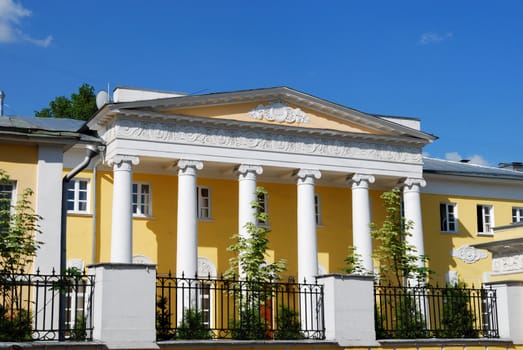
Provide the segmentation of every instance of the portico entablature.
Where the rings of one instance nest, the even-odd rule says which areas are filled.
[[[107,145],[107,158],[114,154],[125,153],[134,154],[141,157],[172,159],[190,158],[205,161],[238,164],[246,161],[264,166],[303,168],[316,168],[320,170],[344,173],[364,172],[377,175],[401,177],[421,177],[422,165],[421,143],[404,137],[362,134],[321,130],[302,129],[283,126],[268,126],[263,124],[229,121],[221,122],[204,120],[197,118],[196,122],[184,116],[171,116],[167,119],[142,118],[144,115],[132,117],[123,115],[117,117],[114,121],[100,132]]]

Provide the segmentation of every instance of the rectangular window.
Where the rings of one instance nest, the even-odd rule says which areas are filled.
[[[11,211],[12,211],[15,204],[15,182],[5,182],[0,184],[0,230],[2,231],[8,227],[11,215]]]
[[[523,222],[523,208],[519,207],[513,207],[512,210],[512,222],[514,223]]]
[[[320,198],[318,194],[315,194],[314,198],[315,206],[315,221],[316,225],[320,225],[322,224],[321,211],[321,205]]]
[[[89,180],[83,179],[75,179],[70,181],[67,185],[67,208],[68,212],[77,213],[88,213],[89,211],[88,198],[89,200]]]
[[[268,215],[268,197],[267,193],[258,193],[258,203],[260,207],[259,209],[259,213],[264,215],[267,219]],[[263,225],[267,225],[268,224],[267,220],[259,219],[259,224]]]
[[[443,232],[457,232],[457,208],[456,204],[450,203],[440,203],[440,230]]]
[[[207,187],[203,187],[197,186],[197,214],[199,219],[211,219],[211,190]]]
[[[492,234],[492,229],[494,225],[493,210],[492,206],[488,205],[477,205],[477,217],[478,233],[488,234]]]
[[[144,183],[133,183],[132,188],[132,208],[134,216],[139,216],[146,217],[151,216],[151,185]]]

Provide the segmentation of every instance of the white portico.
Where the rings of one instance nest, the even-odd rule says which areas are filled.
[[[364,267],[372,272],[372,246],[369,224],[372,220],[369,203],[369,189],[373,187],[386,190],[390,189],[400,181],[404,182],[406,216],[415,222],[414,243],[422,253],[423,245],[419,188],[422,184],[422,147],[435,138],[406,124],[399,120],[367,114],[284,87],[192,96],[175,95],[171,97],[148,95],[142,101],[139,94],[133,93],[133,101],[126,101],[124,89],[118,91],[120,99],[103,107],[88,124],[90,128],[96,130],[106,143],[106,162],[113,164],[114,176],[113,216],[111,249],[113,262],[126,262],[131,255],[132,227],[129,223],[131,190],[129,181],[134,170],[176,173],[178,177],[177,248],[177,273],[194,274],[197,269],[198,235],[196,221],[196,200],[197,176],[233,179],[238,182],[238,227],[240,234],[245,234],[245,223],[254,220],[252,207],[257,181],[265,181],[292,184],[296,186],[296,218],[287,218],[296,222],[296,240],[298,255],[298,278],[312,280],[318,270],[318,253],[315,214],[315,186],[351,187],[352,193],[352,227],[347,227],[347,235],[353,235],[353,241],[358,253],[364,257]]]

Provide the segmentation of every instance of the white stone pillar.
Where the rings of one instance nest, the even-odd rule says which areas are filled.
[[[367,273],[373,273],[374,270],[372,256],[372,241],[370,225],[371,223],[371,217],[369,193],[369,184],[374,183],[375,179],[372,175],[355,174],[348,182],[351,183],[352,191],[352,205],[353,239],[353,246],[356,248],[355,253],[360,255],[362,266]]]
[[[499,332],[499,336],[503,339],[510,339],[515,345],[523,344],[523,281],[504,281],[486,283],[486,287],[491,287],[485,293],[486,296],[492,296],[495,290],[497,303],[492,305],[492,299],[483,298],[482,306],[482,323],[492,327],[498,326]],[[497,309],[493,307],[497,305]]]
[[[327,341],[336,341],[340,347],[359,346],[363,346],[367,347],[380,345],[376,342],[374,315],[374,301],[373,277],[369,276],[330,274],[318,277],[318,283],[324,286],[324,305],[325,337]]]
[[[196,276],[198,267],[198,255],[197,250],[198,246],[197,227],[197,195],[196,172],[203,168],[203,163],[199,161],[189,160],[180,160],[177,165],[178,167],[178,202],[177,225],[177,276],[180,277],[183,273],[186,277],[193,278]]]
[[[424,255],[424,239],[423,234],[422,213],[421,206],[420,189],[426,185],[426,180],[409,178],[404,181],[403,193],[404,213],[406,222],[410,222],[413,224],[410,230],[411,236],[407,238],[407,242],[416,248],[416,254],[420,257]],[[424,262],[420,259],[418,262],[418,266],[424,266]]]
[[[262,166],[242,164],[237,169],[239,180],[239,207],[238,228],[240,237],[248,238],[249,234],[245,226],[250,222],[257,224],[255,216],[256,210],[252,203],[257,199],[256,190],[256,175],[261,175],[263,171]],[[239,274],[240,278],[246,277],[244,273],[240,268]]]
[[[139,164],[139,158],[134,156],[122,155],[115,155],[108,163],[113,169],[114,178],[113,183],[112,231],[111,242],[111,262],[116,263],[132,263],[132,166]]]
[[[315,213],[315,193],[314,189],[315,179],[319,179],[321,176],[320,170],[300,169],[296,174],[298,178],[297,183],[297,229],[298,233],[297,237],[298,243],[298,280],[301,284],[305,280],[309,283],[314,283],[314,278],[318,272],[318,256]]]
[[[156,342],[155,312],[156,308],[156,270],[155,265],[139,264],[99,264],[89,266],[89,274],[95,276],[96,286],[93,299],[92,312],[88,316],[93,315],[93,340],[102,343],[109,349],[158,349]]]

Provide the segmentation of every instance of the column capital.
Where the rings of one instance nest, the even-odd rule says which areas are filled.
[[[375,182],[375,178],[373,175],[363,174],[359,174],[357,173],[352,176],[347,177],[347,183],[353,187],[351,188],[368,188],[368,185]]]
[[[426,182],[424,179],[420,178],[407,178],[401,183],[404,187],[404,191],[419,191],[420,186],[421,187],[425,187],[426,186]]]
[[[196,174],[196,171],[199,170],[203,169],[203,162],[195,160],[181,159],[176,163],[176,165],[178,169],[178,174],[181,175],[188,175],[188,174],[192,175]]]
[[[139,157],[130,155],[126,155],[118,154],[107,160],[107,164],[110,166],[119,165],[123,163],[123,162],[127,162],[131,164],[132,165],[138,165],[140,160],[139,161]]]
[[[295,171],[294,175],[300,179],[304,180],[304,179],[308,178],[319,179],[321,178],[321,173],[319,170],[315,169],[300,169],[296,171]]]
[[[258,165],[246,164],[241,164],[234,170],[241,175],[245,175],[248,173],[253,173],[259,175],[261,175],[263,173],[263,169],[262,167]]]

